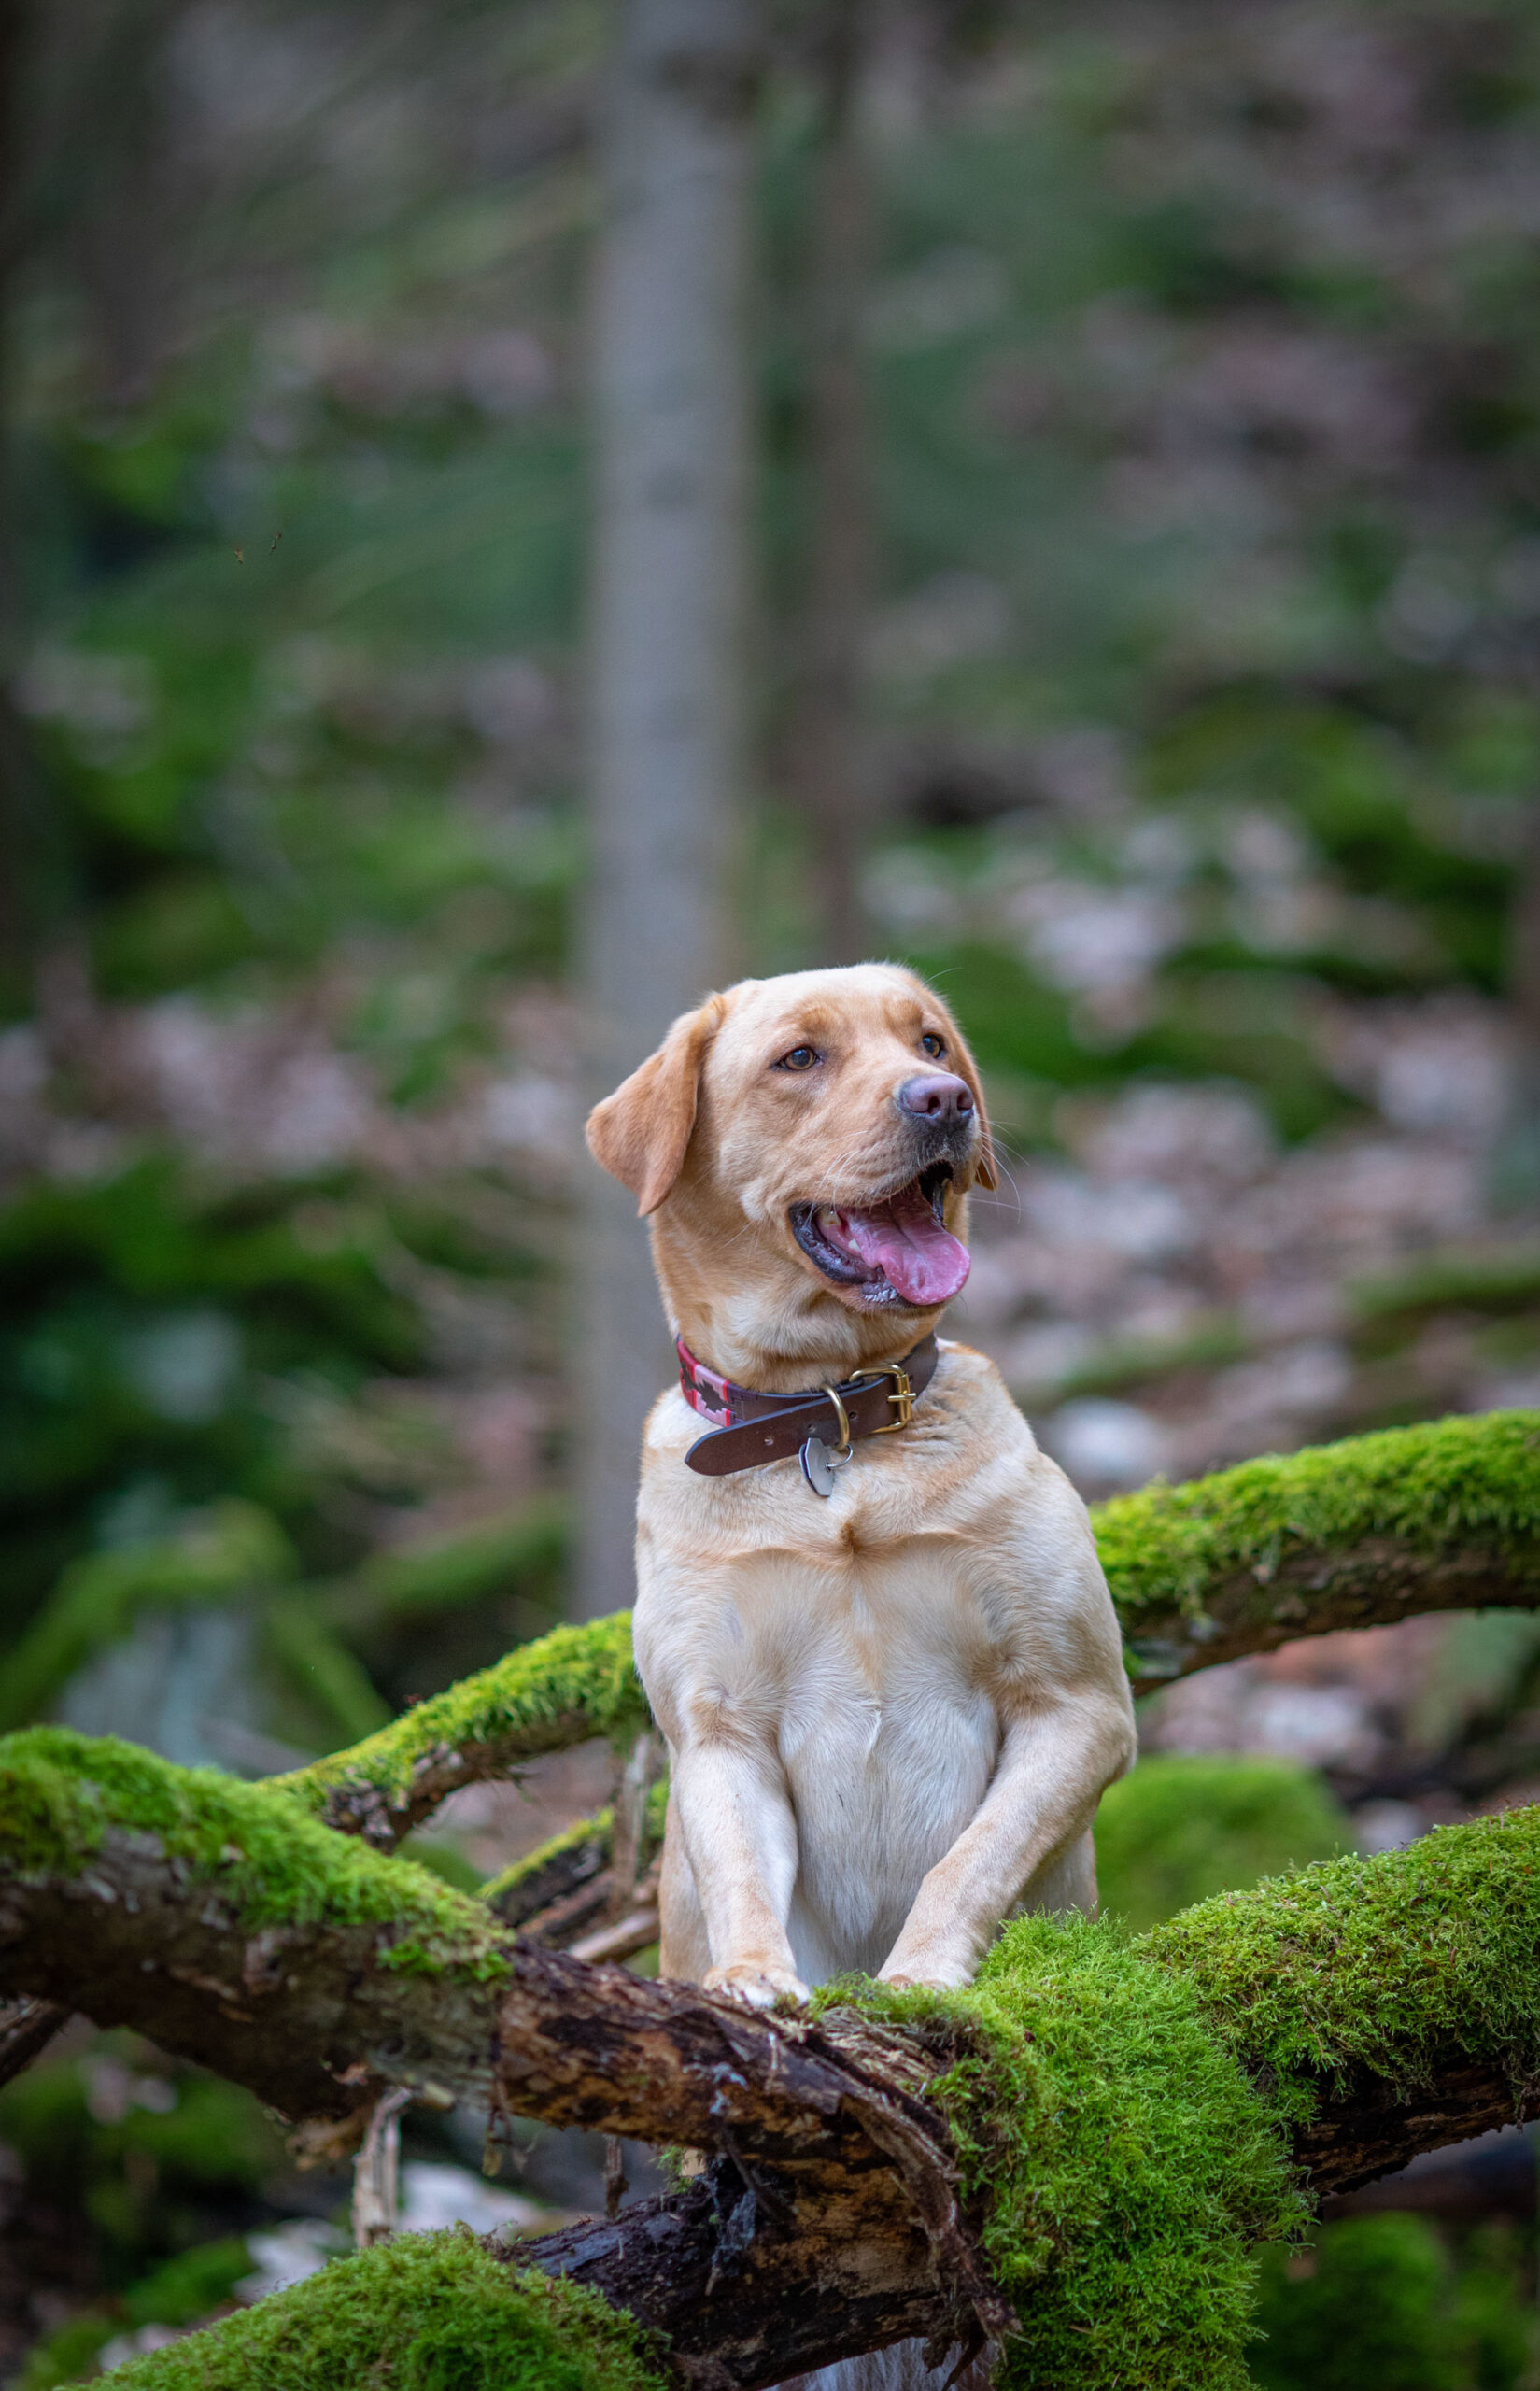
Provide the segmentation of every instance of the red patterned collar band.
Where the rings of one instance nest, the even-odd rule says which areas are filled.
[[[717,1427],[734,1426],[744,1414],[742,1408],[734,1409],[734,1396],[741,1400],[751,1391],[741,1388],[695,1358],[681,1335],[675,1338],[682,1393],[692,1408]]]

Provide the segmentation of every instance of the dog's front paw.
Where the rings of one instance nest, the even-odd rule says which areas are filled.
[[[971,1965],[942,1952],[918,1953],[904,1958],[897,1955],[880,1972],[877,1981],[900,1989],[915,1988],[946,1991],[965,1988],[972,1982],[974,1971]]]
[[[809,1988],[791,1970],[770,1963],[742,1960],[713,1968],[702,1980],[705,1990],[722,1992],[756,2009],[770,2009],[782,1996],[789,1996],[801,2003],[808,2002]]]

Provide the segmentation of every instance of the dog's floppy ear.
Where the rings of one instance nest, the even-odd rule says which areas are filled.
[[[990,1192],[998,1184],[991,1127],[978,1068],[965,1039],[949,1011],[941,1006],[948,1025],[948,1062],[967,1083],[974,1100],[980,1128],[980,1140],[973,1176],[975,1182]]]
[[[638,1196],[638,1214],[647,1216],[663,1202],[682,1169],[696,1116],[700,1074],[709,1046],[726,1010],[724,997],[713,994],[699,1008],[675,1020],[662,1044],[615,1092],[593,1108],[586,1130],[588,1147],[601,1166]]]

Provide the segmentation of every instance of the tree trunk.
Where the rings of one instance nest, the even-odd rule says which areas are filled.
[[[819,963],[852,963],[869,951],[858,874],[869,832],[871,794],[862,704],[862,645],[870,595],[872,541],[869,488],[869,442],[862,330],[869,266],[870,202],[858,117],[859,90],[871,0],[829,0],[817,44],[822,108],[808,254],[808,435],[810,495],[805,615],[799,643],[798,697],[792,734],[793,782],[807,840]]]
[[[592,862],[584,939],[591,1095],[611,1089],[729,967],[729,900],[742,766],[748,434],[747,228],[758,19],[755,0],[627,0],[603,142],[604,212],[594,306],[593,373],[597,457],[592,655]],[[672,1367],[643,1236],[627,1193],[589,1167],[581,1219],[577,1616],[591,1619],[630,1603],[637,1458],[643,1422]]]

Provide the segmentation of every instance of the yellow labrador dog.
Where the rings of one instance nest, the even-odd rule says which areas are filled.
[[[1101,1790],[1132,1763],[1136,1737],[1117,1626],[1082,1502],[1036,1442],[992,1363],[933,1334],[942,1308],[967,1280],[967,1190],[996,1180],[976,1067],[944,1005],[908,969],[875,964],[741,983],[676,1022],[662,1045],[589,1119],[592,1153],[638,1196],[682,1367],[681,1387],[659,1399],[645,1431],[637,1546],[636,1657],[672,1767],[662,1877],[662,1972],[765,2005],[847,1970],[944,1988],[963,1986],[1012,1908],[1092,1909],[1095,1896],[1091,1823]]]

